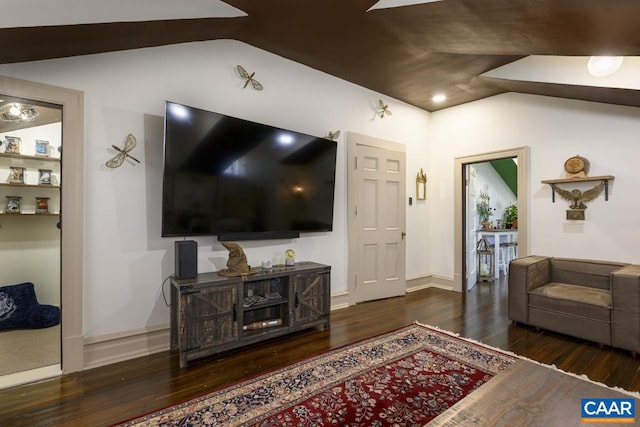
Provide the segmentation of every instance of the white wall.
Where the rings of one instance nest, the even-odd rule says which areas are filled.
[[[640,180],[636,172],[639,152],[637,141],[640,134],[640,109],[635,108],[520,94],[505,94],[433,113],[430,124],[430,165],[434,181],[438,183],[437,200],[431,209],[433,272],[445,276],[453,276],[453,201],[454,158],[524,146],[530,147],[529,190],[530,224],[519,224],[519,228],[528,227],[531,254],[611,260],[640,263],[640,253],[637,249],[640,232],[634,221],[640,205],[640,200],[637,196]],[[590,175],[615,175],[615,180],[610,187],[610,197],[607,203],[602,196],[588,204],[585,221],[567,221],[565,212],[570,203],[557,198],[555,203],[551,203],[551,188],[541,180],[564,178],[564,161],[577,154],[586,157],[591,163]]]
[[[415,196],[415,175],[422,166],[429,177],[427,139],[428,113],[368,90],[239,42],[222,40],[18,64],[0,65],[0,74],[80,90],[85,93],[85,190],[84,331],[87,338],[168,323],[169,312],[163,301],[161,284],[173,271],[173,239],[160,238],[160,220],[163,110],[165,99],[238,117],[320,136],[340,129],[334,227],[334,232],[304,235],[300,239],[242,243],[251,265],[258,265],[262,260],[280,257],[286,248],[295,248],[298,259],[316,261],[332,265],[332,293],[346,292],[346,149],[344,135],[351,131],[407,144],[407,196]],[[419,277],[430,273],[428,212],[431,202],[429,198],[408,208],[407,219],[407,276]],[[199,272],[210,271],[224,267],[228,254],[214,237],[199,238]],[[141,165],[125,164],[117,170],[107,170],[103,163],[112,156],[111,144],[120,145],[129,132],[136,136],[139,145],[132,154],[142,161]],[[242,88],[243,81],[233,73],[236,64],[241,64],[266,87],[262,93]],[[375,115],[375,106],[379,97],[388,103],[394,115],[381,119]]]

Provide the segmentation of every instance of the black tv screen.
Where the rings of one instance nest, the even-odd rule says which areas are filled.
[[[275,238],[282,236],[295,237],[290,233],[332,231],[337,144],[333,141],[166,101],[165,117],[162,219],[162,237],[209,235],[229,235],[235,240],[248,239]]]

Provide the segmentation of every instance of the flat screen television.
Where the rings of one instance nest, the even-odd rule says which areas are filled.
[[[333,141],[171,102],[165,102],[163,186],[162,191],[162,237],[182,236],[217,235],[219,240],[251,240],[298,237],[300,232],[323,232],[332,231],[337,143]]]

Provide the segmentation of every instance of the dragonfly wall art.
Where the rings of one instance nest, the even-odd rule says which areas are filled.
[[[254,89],[259,91],[263,90],[263,85],[254,78],[255,72],[250,74],[240,65],[236,65],[236,69],[241,78],[243,78],[245,81],[243,88],[246,88],[250,84]]]
[[[130,133],[126,138],[122,149],[115,145],[112,145],[112,148],[117,151],[116,156],[106,162],[106,166],[110,168],[117,168],[122,165],[125,159],[128,158],[138,163],[141,163],[137,158],[133,157],[130,153],[136,146],[137,142],[135,137]]]

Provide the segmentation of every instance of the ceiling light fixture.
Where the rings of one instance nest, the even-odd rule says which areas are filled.
[[[623,61],[623,57],[619,56],[593,56],[589,58],[587,67],[590,74],[596,77],[600,77],[612,74],[619,69]]]
[[[432,97],[432,101],[436,103],[440,103],[444,102],[447,98],[446,95],[442,94],[437,94]]]
[[[18,103],[11,103],[0,107],[0,120],[12,122],[15,122],[32,120],[40,114],[33,105],[22,104]]]

